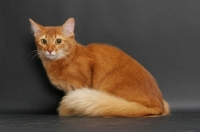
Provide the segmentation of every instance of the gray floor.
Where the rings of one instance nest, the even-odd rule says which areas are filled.
[[[155,117],[149,118],[145,117],[141,118],[96,118],[74,117],[60,117],[56,115],[41,115],[11,114],[0,115],[0,131],[3,132],[58,132],[62,131],[69,132],[75,131],[76,132],[87,132],[91,131],[100,132],[124,132],[128,131],[143,132],[200,132],[200,112],[177,112],[170,115],[161,117]]]

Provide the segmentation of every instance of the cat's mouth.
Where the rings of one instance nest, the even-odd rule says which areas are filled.
[[[57,54],[53,51],[54,52],[49,53],[51,52],[45,52],[45,54],[44,54],[46,58],[47,58],[52,60],[57,58]]]
[[[47,52],[43,52],[44,57],[46,57],[46,58],[51,60],[55,60],[65,57],[67,54],[68,53],[63,51],[55,52],[56,51],[50,52],[52,53],[45,51]]]

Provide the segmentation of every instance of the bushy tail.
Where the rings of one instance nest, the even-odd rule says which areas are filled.
[[[162,115],[166,115],[170,113],[170,107],[168,103],[164,100],[163,99],[164,111],[162,114]]]
[[[136,102],[129,102],[122,98],[116,97],[108,93],[91,89],[85,88],[83,88],[78,90],[72,91],[70,91],[67,96],[63,97],[63,99],[61,102],[59,110],[59,114],[65,116],[81,115],[92,116],[114,117],[134,117],[150,115],[157,115],[162,114],[162,109],[157,107],[158,108],[148,108]],[[64,107],[65,111],[66,112],[62,112]],[[166,104],[168,103],[163,103]]]

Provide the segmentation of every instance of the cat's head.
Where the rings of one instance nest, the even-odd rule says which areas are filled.
[[[44,57],[51,60],[55,60],[63,58],[72,53],[75,47],[74,41],[75,43],[74,36],[74,29],[75,23],[73,18],[69,18],[62,26],[49,26],[45,27],[40,25],[33,21],[34,20],[29,19],[31,24],[32,29],[34,33],[38,53],[40,57]]]

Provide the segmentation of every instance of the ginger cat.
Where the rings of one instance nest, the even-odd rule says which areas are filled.
[[[70,116],[115,117],[133,117],[153,115],[165,115],[169,113],[169,105],[163,98],[156,81],[148,71],[135,60],[116,47],[111,46],[104,44],[91,44],[84,46],[76,42],[74,38],[74,29],[75,23],[73,18],[69,18],[62,26],[55,26],[57,27],[50,26],[44,27],[34,22],[33,20],[29,19],[34,33],[38,54],[42,61],[43,65],[52,84],[66,93],[61,102],[58,111],[60,116]]]

